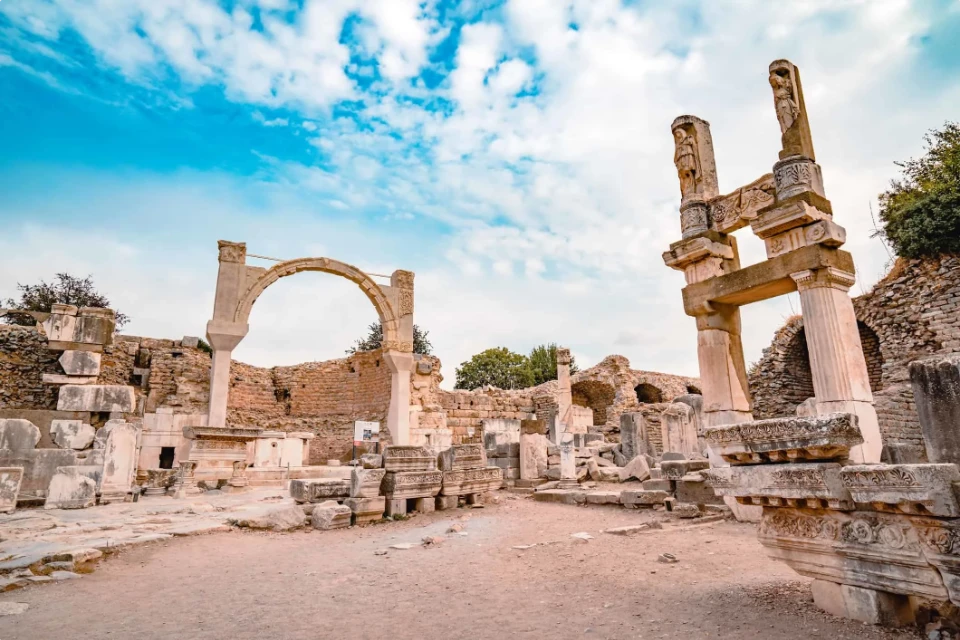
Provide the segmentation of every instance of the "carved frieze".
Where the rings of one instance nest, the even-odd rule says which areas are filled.
[[[439,471],[387,471],[381,484],[381,493],[389,499],[433,497],[439,494],[441,488],[443,472]]]
[[[350,495],[350,480],[344,479],[296,479],[290,481],[290,494],[299,503],[311,503],[322,502],[326,500],[346,498]]]
[[[753,464],[768,462],[790,462],[840,460],[847,458],[850,448],[863,442],[855,415],[838,413],[826,416],[805,418],[797,417],[769,419],[710,428],[705,430],[704,437],[715,453],[734,465]]]
[[[384,468],[388,471],[431,471],[436,469],[436,459],[427,448],[420,446],[411,446],[389,445],[383,450],[383,460]]]
[[[837,463],[805,463],[800,464],[754,465],[711,469],[703,472],[707,479],[707,483],[718,495],[736,498],[742,504],[782,507],[800,507],[842,510],[853,510],[854,504],[849,492],[843,485],[840,479],[841,466]]]
[[[455,471],[443,471],[442,486],[439,494],[449,496],[464,495],[482,493],[499,489],[503,482],[503,470],[498,467],[488,467],[477,469],[467,469]]]
[[[857,503],[869,504],[875,510],[899,512],[916,515],[929,515],[951,517],[960,516],[960,508],[955,493],[955,488],[960,481],[960,470],[955,464],[899,464],[895,465],[857,465],[845,467],[840,475],[843,483]]]
[[[751,183],[738,189],[732,193],[711,200],[709,204],[711,220],[714,228],[722,233],[730,233],[746,225],[758,215],[759,211],[773,204],[775,200],[775,184],[773,174],[767,174]]]
[[[413,350],[413,343],[409,341],[389,340],[384,340],[381,345],[383,350],[392,350],[407,353],[411,353]]]
[[[776,187],[776,194],[777,200],[782,201],[807,192],[812,192],[825,197],[821,170],[818,164],[809,159],[801,157],[791,157],[780,161],[775,164],[773,174]]]
[[[476,469],[483,470],[487,465],[486,452],[482,444],[477,443],[475,444],[455,445],[441,452],[438,457],[439,469],[446,472],[457,471],[467,469]]]
[[[704,201],[692,201],[681,206],[681,229],[683,238],[689,238],[707,232],[710,227],[710,208]]]

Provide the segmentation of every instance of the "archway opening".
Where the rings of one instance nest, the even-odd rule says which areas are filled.
[[[882,377],[883,359],[879,338],[875,331],[863,322],[858,321],[858,330],[867,367],[871,391],[875,393],[883,389]]]
[[[593,380],[577,382],[571,386],[573,405],[588,407],[593,410],[593,426],[602,426],[606,424],[608,417],[608,409],[613,403],[616,395],[613,387],[605,383]]]
[[[642,404],[659,403],[663,402],[663,393],[661,389],[649,383],[641,383],[635,387],[635,392],[637,397],[637,401]]]
[[[784,402],[796,406],[808,399],[815,396],[812,374],[804,329],[800,328],[787,345],[783,360],[783,373],[780,383],[780,394]]]
[[[702,392],[700,388],[694,385],[690,385],[686,385],[686,390],[687,394],[702,395]]]

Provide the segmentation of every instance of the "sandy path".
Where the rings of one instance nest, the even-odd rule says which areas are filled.
[[[251,639],[383,638],[398,639],[575,638],[917,638],[916,632],[894,632],[826,616],[811,604],[806,580],[765,557],[752,526],[726,523],[682,531],[661,531],[628,538],[599,533],[603,528],[649,521],[654,513],[610,508],[587,508],[509,500],[495,507],[432,514],[402,522],[350,530],[280,534],[234,532],[174,540],[127,552],[103,562],[95,573],[78,580],[0,594],[0,601],[28,602],[31,608],[21,615],[0,617],[0,639],[132,638]],[[383,557],[373,552],[398,542],[419,542],[422,536],[442,534],[447,540],[438,547],[393,550]],[[444,533],[452,522],[463,522],[467,537]],[[662,552],[675,553],[678,564],[662,564],[655,561]],[[569,537],[574,532],[587,531],[596,538],[584,543]],[[550,541],[558,543],[519,551],[511,546]]]

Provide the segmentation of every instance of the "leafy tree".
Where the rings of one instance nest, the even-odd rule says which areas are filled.
[[[898,255],[908,258],[934,256],[944,253],[960,253],[960,124],[947,122],[942,130],[932,130],[925,137],[927,152],[923,157],[896,164],[903,169],[903,180],[892,180],[891,189],[880,195],[880,217],[883,227],[880,233],[889,241]]]
[[[537,346],[532,349],[528,357],[529,366],[533,376],[533,386],[539,385],[549,381],[557,379],[557,346],[554,342]],[[571,355],[570,373],[576,373],[578,369],[574,359]]]
[[[112,308],[108,299],[95,290],[91,275],[81,279],[65,273],[58,273],[52,283],[41,281],[35,285],[24,285],[18,283],[17,288],[21,294],[19,301],[8,298],[4,307],[40,312],[49,312],[55,303],[72,305],[82,307]],[[35,325],[35,320],[29,316],[13,314],[3,318],[7,323],[28,326]],[[116,310],[116,325],[118,329],[127,323],[130,319],[124,314]]]
[[[520,389],[533,386],[534,382],[533,374],[529,366],[529,362],[526,356],[512,352],[505,347],[488,349],[474,356],[468,361],[461,363],[460,367],[456,369],[456,383],[455,388],[469,390],[478,388],[486,385],[490,385],[503,389]]]
[[[359,352],[372,351],[381,348],[383,337],[382,323],[378,322],[368,325],[368,334],[365,338],[356,340],[354,346],[346,350],[347,355]],[[413,352],[417,354],[426,355],[431,355],[432,351],[432,345],[428,338],[429,332],[421,329],[418,325],[414,325],[413,330]]]

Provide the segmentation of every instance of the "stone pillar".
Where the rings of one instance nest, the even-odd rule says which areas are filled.
[[[856,414],[864,443],[850,450],[850,460],[860,463],[874,463],[880,461],[882,441],[869,383],[869,376],[861,343],[854,308],[847,291],[855,281],[854,274],[829,267],[813,271],[809,270],[791,274],[800,292],[803,320],[817,406],[818,416],[840,412]]]
[[[641,454],[657,455],[655,451],[651,451],[646,431],[646,424],[642,413],[638,412],[621,413],[620,424],[621,454],[629,461]]]
[[[714,305],[713,311],[709,314],[697,316],[699,368],[703,395],[703,418],[705,427],[744,422],[752,420],[751,403],[747,380],[741,337],[739,308],[725,305]]]
[[[391,435],[392,443],[396,445],[408,445],[410,441],[410,401],[411,379],[412,372],[415,365],[413,354],[393,350],[384,352],[383,356],[391,371],[391,396],[387,418],[387,426]]]
[[[574,440],[574,433],[561,433],[559,446],[560,456],[560,475],[559,488],[577,488],[579,485],[576,474],[576,464]]]
[[[546,441],[545,437],[546,429],[545,423],[540,420],[521,420],[519,449],[520,467],[520,478],[524,480],[534,480],[538,478],[545,472],[547,465]]]
[[[684,454],[688,458],[701,453],[698,444],[696,413],[694,409],[685,403],[672,403],[661,413],[661,427],[664,452],[670,451]]]
[[[558,412],[557,419],[560,427],[556,430],[558,440],[557,444],[561,444],[563,434],[569,432],[572,425],[572,395],[570,373],[571,358],[569,349],[558,347],[556,351],[559,395],[558,396]]]
[[[910,363],[909,369],[913,392],[928,460],[932,463],[949,463],[960,464],[960,352],[925,359]]]
[[[229,386],[230,365],[232,351],[248,332],[248,324],[235,322],[237,307],[245,287],[247,269],[245,264],[246,248],[245,243],[234,243],[220,240],[218,244],[219,252],[219,267],[216,287],[213,319],[208,322],[206,334],[208,341],[213,349],[208,417],[208,426],[217,427],[225,427]]]
[[[101,504],[125,501],[130,491],[136,474],[137,452],[137,443],[139,435],[139,427],[121,420],[110,420],[101,430],[104,437],[104,455],[103,474],[100,482]]]

